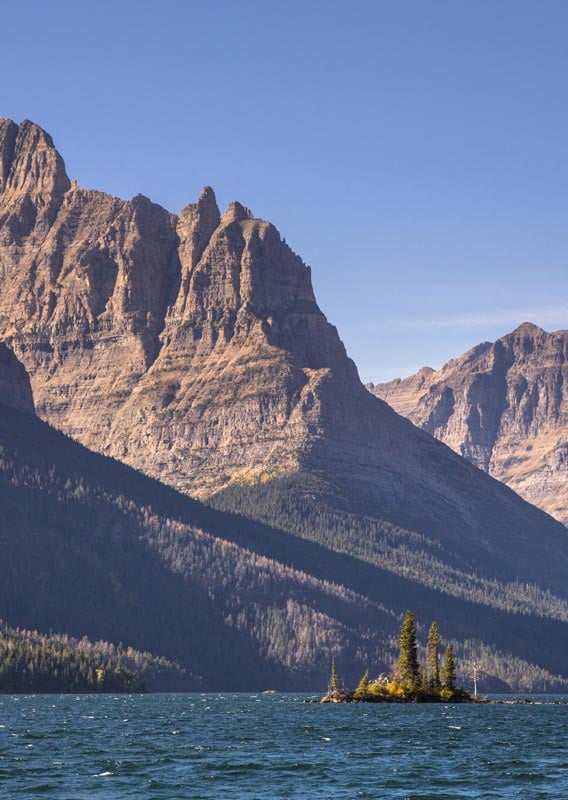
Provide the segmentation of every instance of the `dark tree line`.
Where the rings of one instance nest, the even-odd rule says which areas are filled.
[[[175,670],[175,665],[134,650],[115,646],[106,642],[93,643],[86,639],[77,640],[67,636],[56,635],[46,636],[35,631],[17,630],[0,621],[0,692],[9,693],[109,693],[140,692],[145,690],[144,675],[153,675],[158,671]]]
[[[401,627],[399,640],[400,652],[396,672],[396,679],[407,696],[439,696],[443,699],[449,699],[456,695],[456,671],[452,643],[447,643],[442,665],[440,668],[440,636],[438,623],[434,621],[430,626],[426,648],[427,659],[425,668],[421,667],[418,658],[418,648],[415,619],[412,612],[407,611]]]

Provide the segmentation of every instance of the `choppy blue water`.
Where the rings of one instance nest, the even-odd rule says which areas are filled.
[[[183,798],[215,800],[271,800],[308,798],[316,800],[344,800],[348,798],[399,798],[407,800],[513,798],[568,799],[568,706],[547,703],[527,706],[341,705],[306,704],[302,695],[167,695],[134,696],[0,696],[0,797],[21,800],[38,797],[60,800],[127,800],[174,800]]]

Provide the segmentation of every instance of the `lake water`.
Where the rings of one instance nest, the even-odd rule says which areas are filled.
[[[560,800],[568,798],[568,706],[545,702],[541,705],[325,705],[304,703],[303,695],[169,695],[75,696],[0,696],[0,798],[23,800],[38,797],[56,800],[177,800],[239,800],[301,798],[324,800],[405,798],[409,800],[510,798]]]

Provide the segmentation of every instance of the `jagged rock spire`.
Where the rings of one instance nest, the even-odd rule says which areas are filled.
[[[28,193],[34,196],[41,194],[62,194],[70,188],[70,182],[65,170],[64,162],[54,145],[52,138],[38,125],[26,119],[19,126],[9,120],[3,119],[0,122],[0,170],[2,174],[2,185],[4,190],[19,193]]]

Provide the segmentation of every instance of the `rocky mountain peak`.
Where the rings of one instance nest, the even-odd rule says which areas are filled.
[[[52,139],[41,127],[27,120],[18,125],[4,118],[0,123],[0,221],[4,220],[4,241],[18,247],[33,230],[41,237],[53,222],[71,184],[67,176],[63,160],[55,148]]]
[[[420,373],[404,379],[373,386],[371,391],[413,422],[441,440],[482,469],[506,483],[523,496],[565,523],[568,518],[568,331],[547,332],[531,322],[525,322],[493,343],[482,343],[427,377]]]
[[[232,201],[227,208],[221,220],[221,224],[226,226],[236,221],[244,221],[253,219],[253,215],[250,210],[237,201]]]
[[[197,205],[204,213],[206,209],[210,209],[211,213],[219,215],[219,211],[214,190],[211,186],[204,186],[198,200]]]
[[[221,218],[214,191],[211,187],[204,187],[197,203],[187,205],[181,212],[177,226],[177,233],[180,241],[179,251],[182,268],[182,281],[185,290],[184,294],[187,290],[187,285],[191,272],[201,257],[215,230],[219,225]]]
[[[33,196],[51,194],[60,195],[67,191],[71,185],[66,173],[63,160],[55,148],[51,136],[35,123],[25,120],[18,125],[4,118],[0,123],[0,152],[2,156],[3,192],[27,193]]]
[[[4,343],[0,343],[0,405],[7,406],[34,415],[34,406],[32,392],[29,377],[24,367],[18,360],[14,354]]]
[[[290,426],[306,431],[302,408],[308,403],[316,431],[322,404],[315,396],[330,378],[357,382],[357,374],[336,332],[315,304],[310,270],[284,242],[273,225],[257,218],[239,202],[231,203],[222,218],[212,189],[205,186],[197,202],[185,207],[178,218],[139,194],[129,202],[69,184],[51,138],[35,125],[3,124],[4,162],[10,177],[0,198],[0,234],[6,279],[0,305],[0,337],[8,339],[30,373],[38,413],[88,446],[125,460],[184,489],[214,488],[268,461],[283,442],[299,441],[300,433],[289,434]]]
[[[541,335],[546,333],[542,328],[533,323],[527,321],[522,323],[509,335],[510,337],[527,336],[534,336]]]
[[[182,209],[180,216],[180,221],[185,219],[192,218],[198,215],[204,218],[208,218],[215,221],[214,228],[218,225],[221,217],[213,188],[209,186],[205,186],[202,190],[197,203],[190,203]]]

